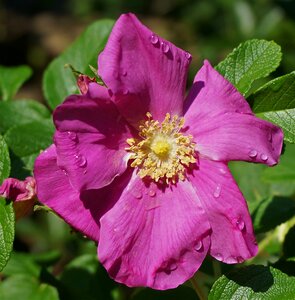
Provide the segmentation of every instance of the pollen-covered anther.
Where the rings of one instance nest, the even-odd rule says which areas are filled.
[[[141,122],[139,129],[139,135],[141,139],[137,139],[131,138],[126,141],[129,146],[125,149],[131,153],[130,159],[133,159],[131,166],[138,169],[138,175],[142,178],[149,176],[156,182],[162,181],[168,183],[170,182],[175,183],[179,180],[185,180],[187,169],[189,165],[196,162],[195,153],[195,145],[192,140],[194,138],[190,135],[185,135],[180,132],[184,125],[184,118],[180,118],[176,116],[171,117],[169,113],[167,113],[162,123],[156,120],[153,120],[151,113],[146,113],[147,120]]]

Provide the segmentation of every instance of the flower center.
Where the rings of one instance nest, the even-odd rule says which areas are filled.
[[[158,137],[152,142],[150,147],[153,152],[160,158],[167,158],[171,149],[171,145],[170,145],[169,141],[167,141],[165,137]]]
[[[185,180],[188,166],[196,162],[195,153],[195,145],[192,141],[193,137],[190,135],[185,135],[180,132],[184,124],[184,118],[180,118],[177,116],[171,117],[169,113],[167,113],[163,122],[159,124],[159,121],[153,120],[151,114],[147,113],[147,120],[142,122],[139,128],[139,135],[141,139],[126,139],[129,146],[126,150],[132,153],[130,159],[133,159],[131,166],[138,169],[138,175],[142,178],[149,176],[156,182],[162,181],[167,183],[171,182],[176,183],[178,179]]]

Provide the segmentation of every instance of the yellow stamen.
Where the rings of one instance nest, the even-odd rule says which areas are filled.
[[[167,113],[164,120],[161,124],[157,121],[152,119],[152,115],[148,112],[146,115],[148,119],[139,126],[139,136],[142,138],[139,140],[131,138],[126,141],[129,146],[126,150],[132,153],[129,159],[133,159],[131,166],[139,169],[138,174],[141,178],[148,176],[152,178],[156,182],[162,181],[167,183],[171,182],[176,183],[178,179],[185,180],[186,177],[187,167],[191,164],[196,162],[195,155],[195,145],[192,141],[192,135],[185,135],[180,132],[184,124],[184,118],[180,118],[177,116],[171,117],[169,113]]]

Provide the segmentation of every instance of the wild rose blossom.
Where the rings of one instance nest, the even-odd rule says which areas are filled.
[[[36,200],[36,183],[34,177],[28,177],[22,181],[17,179],[11,178],[5,179],[0,187],[0,196],[12,200],[15,213],[16,219],[18,219],[27,215],[33,211],[33,207]]]
[[[196,76],[188,97],[184,96],[188,69],[192,56],[156,35],[140,23],[133,14],[121,15],[114,27],[105,48],[98,58],[98,72],[108,88],[90,81],[82,94],[69,96],[54,112],[54,121],[56,128],[54,143],[37,158],[34,172],[37,183],[37,193],[39,200],[57,212],[66,222],[92,239],[98,241],[98,257],[112,278],[129,286],[146,286],[156,289],[174,288],[194,275],[208,253],[216,259],[231,264],[241,262],[256,255],[257,249],[251,221],[246,203],[227,166],[229,161],[238,160],[275,165],[278,161],[282,146],[283,133],[277,126],[255,117],[243,96],[206,61]]]

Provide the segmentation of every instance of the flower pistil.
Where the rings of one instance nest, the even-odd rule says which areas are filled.
[[[141,139],[130,138],[126,140],[129,146],[126,150],[132,153],[129,159],[133,159],[130,167],[138,168],[138,175],[142,178],[149,176],[156,182],[162,181],[167,183],[171,182],[176,183],[178,179],[183,181],[186,177],[187,167],[191,164],[196,162],[195,153],[195,144],[191,135],[184,135],[181,131],[184,125],[184,118],[176,115],[172,117],[167,113],[162,123],[156,120],[153,120],[151,113],[147,112],[147,121],[142,121],[139,127],[139,135]]]

